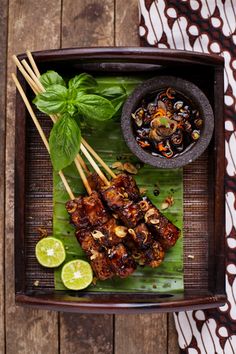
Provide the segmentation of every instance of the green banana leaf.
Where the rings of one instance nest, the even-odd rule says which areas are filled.
[[[182,230],[183,226],[183,182],[182,169],[170,170],[162,170],[154,168],[148,165],[143,165],[128,149],[123,139],[119,120],[111,120],[98,127],[82,127],[82,134],[83,136],[110,167],[114,161],[130,162],[138,167],[138,173],[135,178],[139,187],[146,189],[145,193],[159,209],[162,203],[167,196],[173,196],[174,200],[173,205],[162,213]],[[183,291],[184,286],[183,281],[183,238],[182,234],[176,245],[166,253],[164,262],[157,268],[143,267],[139,267],[132,275],[125,279],[116,278],[104,281],[97,281],[96,285],[92,285],[86,290],[98,292],[145,292],[174,293]],[[87,259],[75,237],[75,229],[69,222],[69,218],[65,206],[68,196],[58,174],[54,172],[53,181],[53,201],[54,205],[53,218],[53,235],[61,240],[64,244],[67,254],[65,262],[76,258],[83,259]],[[63,171],[75,195],[85,194],[85,190],[74,165],[74,163]],[[140,78],[124,78],[116,78],[116,83],[122,82],[125,86],[128,95],[141,80]],[[55,289],[60,290],[65,290],[60,277],[62,266],[55,270]],[[114,78],[98,78],[103,86],[114,84]]]

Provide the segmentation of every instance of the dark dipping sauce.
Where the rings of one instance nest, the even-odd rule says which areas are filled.
[[[136,141],[144,150],[155,156],[160,156],[166,158],[172,158],[190,149],[197,141],[200,137],[201,131],[203,127],[203,122],[198,110],[190,99],[178,91],[170,87],[162,89],[151,96],[144,98],[137,110],[133,114],[132,112],[133,129]]]

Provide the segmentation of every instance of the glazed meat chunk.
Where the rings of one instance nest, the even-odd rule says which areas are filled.
[[[174,246],[180,236],[180,230],[160,212],[159,209],[154,206],[148,198],[143,198],[143,200],[139,203],[144,214],[145,223],[149,228],[152,233],[154,239],[156,239],[160,243],[164,250],[168,250],[170,248]]]

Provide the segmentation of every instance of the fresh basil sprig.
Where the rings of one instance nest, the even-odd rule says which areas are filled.
[[[68,114],[66,113],[62,115],[54,125],[51,131],[49,139],[50,155],[54,169],[58,171],[64,168],[72,163],[78,153],[80,148],[81,136],[81,132],[79,127],[76,121]]]
[[[111,119],[115,112],[115,109],[112,104],[108,99],[98,95],[88,93],[85,91],[95,89],[96,85],[96,81],[89,74],[81,74],[70,80],[68,84],[68,88],[60,84],[54,84],[47,86],[46,91],[39,94],[36,97],[33,101],[39,110],[47,114],[55,114],[68,112],[72,116],[77,113],[79,113],[84,116],[84,118],[88,117],[90,120],[106,120]],[[41,81],[45,81],[44,76],[45,75],[49,83],[47,72],[47,74],[42,75]],[[52,80],[52,71],[49,76]],[[56,82],[59,78],[55,75]]]
[[[77,75],[68,81],[67,85],[65,81],[59,74],[51,70],[41,76],[40,80],[46,91],[37,95],[33,101],[37,108],[42,112],[51,115],[56,114],[60,117],[51,130],[49,141],[50,153],[53,166],[55,170],[60,170],[71,164],[80,149],[80,142],[81,138],[80,123],[78,125],[78,118],[86,123],[86,120],[90,124],[94,122],[103,122],[112,118],[119,110],[127,96],[126,91],[122,85],[115,85],[112,87],[101,87],[91,75],[84,73]]]

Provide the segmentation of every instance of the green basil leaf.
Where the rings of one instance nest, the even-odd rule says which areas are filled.
[[[63,79],[58,73],[52,70],[50,70],[40,76],[40,81],[46,90],[49,86],[53,85],[58,84],[66,87],[65,81]]]
[[[68,114],[64,114],[54,125],[51,131],[49,139],[50,155],[53,166],[53,168],[57,171],[61,170],[72,163],[79,151],[80,147],[81,136],[81,132],[79,127],[73,118],[71,118]]]
[[[83,95],[78,95],[76,100],[75,103],[78,109],[78,112],[82,114],[85,118],[89,118],[89,119],[102,121],[110,119],[115,114],[115,110],[111,102],[105,98],[101,97],[97,95],[89,94],[85,94]]]
[[[50,85],[45,92],[38,94],[35,98],[33,102],[37,107],[39,110],[45,113],[50,114],[61,113],[65,111],[66,111],[67,106],[68,92],[67,88],[61,85]]]
[[[73,88],[82,91],[95,88],[97,86],[97,82],[96,81],[91,75],[84,73],[81,74],[76,76],[70,80],[69,79],[68,87],[71,88]]]
[[[118,85],[120,86],[115,86],[103,88],[104,87],[98,87],[98,88],[95,93],[100,95],[106,98],[108,98],[112,99],[122,95],[126,94],[126,91],[122,85]]]
[[[121,95],[111,100],[111,102],[113,105],[115,109],[116,113],[121,109],[123,105],[127,98],[127,96],[128,95],[125,94]]]

